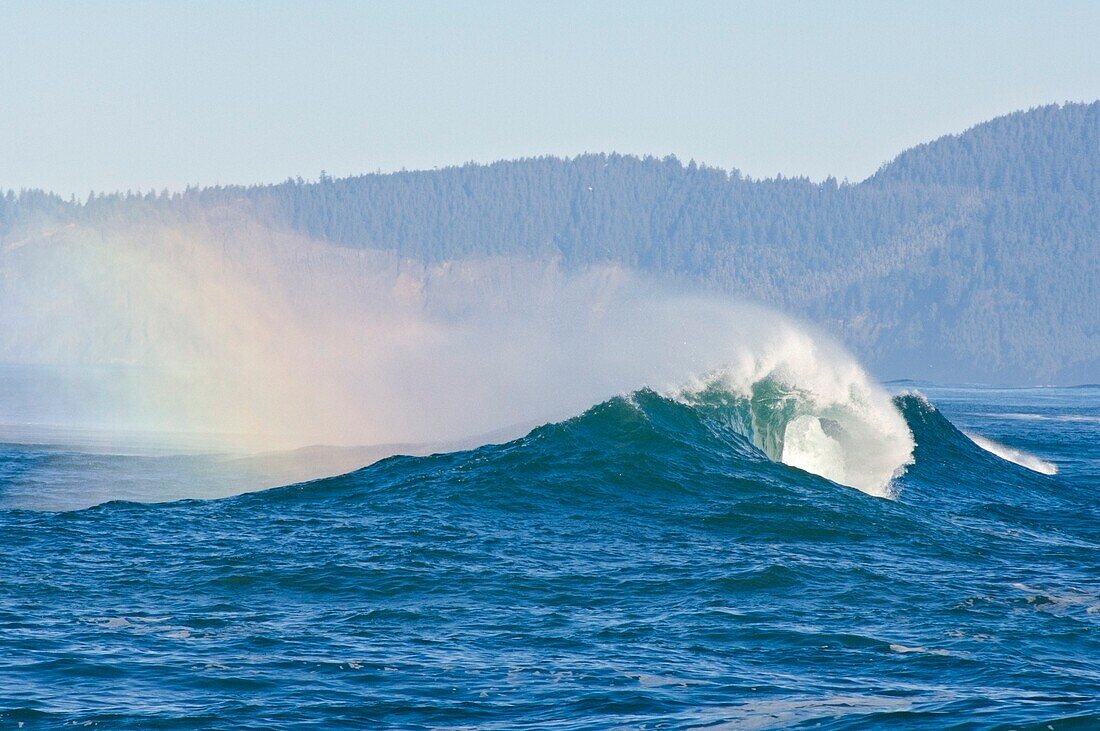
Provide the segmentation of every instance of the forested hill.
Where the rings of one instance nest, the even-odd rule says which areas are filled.
[[[180,194],[104,196],[73,204],[39,192],[7,196],[0,205],[0,227],[8,229],[44,218],[111,224],[150,218],[167,221],[238,207],[268,225],[292,228],[341,246],[381,248],[432,261],[491,255],[555,258],[570,266],[609,261],[699,281],[707,286],[765,302],[818,323],[844,340],[880,376],[1011,383],[1100,381],[1100,103],[1049,106],[1013,114],[905,151],[866,181],[853,185],[785,178],[761,180],[673,159],[588,154],[572,159],[538,158],[452,168],[260,186],[193,189]]]
[[[959,135],[949,135],[906,151],[881,169],[868,183],[877,185],[897,183],[958,186],[1010,192],[1018,194],[1075,192],[1094,193],[1100,189],[1100,101],[1089,105],[1048,106],[1007,115],[977,126]]]

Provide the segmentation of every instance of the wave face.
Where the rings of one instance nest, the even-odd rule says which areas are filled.
[[[771,459],[881,497],[893,496],[893,480],[902,474],[911,457],[914,444],[905,420],[880,389],[870,384],[860,369],[850,368],[841,379],[836,372],[827,373],[825,385],[809,374],[820,376],[822,365],[814,359],[795,370],[790,363],[766,366],[767,375],[754,381],[760,370],[750,377],[751,369],[727,368],[712,374],[697,385],[678,391],[678,398],[712,418],[725,421]]]
[[[1015,392],[930,388],[889,397],[837,377],[793,387],[793,372],[753,361],[753,368],[726,367],[681,390],[636,390],[510,441],[427,456],[395,456],[341,476],[219,499],[153,504],[113,502],[70,513],[0,508],[0,628],[0,722],[6,725],[256,729],[277,727],[678,728],[1090,728],[1100,724],[1100,571],[1100,518],[1095,499],[1100,457],[1091,418],[1100,413],[1100,389]],[[61,479],[81,455],[10,444],[0,449],[0,494]],[[1058,474],[1038,474],[978,447],[962,430],[982,433],[1058,464]],[[855,481],[890,469],[891,500],[838,484],[829,473]],[[86,475],[103,468],[103,456],[87,455]],[[1006,412],[1043,418],[1006,420]]]

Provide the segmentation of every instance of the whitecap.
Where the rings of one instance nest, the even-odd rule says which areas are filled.
[[[973,442],[984,450],[1004,460],[1018,465],[1035,472],[1046,475],[1055,475],[1059,470],[1056,465],[1035,455],[1026,452],[1000,443],[970,432],[964,432]]]

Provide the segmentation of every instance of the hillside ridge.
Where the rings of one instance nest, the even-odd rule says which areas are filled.
[[[1003,383],[1083,382],[1100,376],[1100,103],[1050,105],[1005,115],[904,151],[867,179],[854,184],[781,177],[757,180],[729,171],[676,159],[597,153],[568,158],[542,157],[444,168],[259,185],[194,188],[178,193],[93,196],[80,203],[37,191],[0,196],[0,232],[10,238],[63,222],[109,228],[150,222],[171,226],[228,209],[271,228],[286,229],[340,246],[377,249],[428,262],[496,256],[559,260],[568,267],[612,262],[769,304],[823,326],[853,348],[878,376]]]

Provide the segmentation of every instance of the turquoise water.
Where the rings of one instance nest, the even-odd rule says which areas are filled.
[[[684,405],[647,391],[609,401],[570,421],[544,426],[513,442],[429,457],[394,457],[347,475],[230,497],[149,504],[116,500],[77,510],[56,510],[93,475],[133,475],[177,486],[196,475],[198,457],[125,456],[8,444],[0,454],[0,729],[90,724],[99,728],[549,728],[1100,729],[1100,388],[1002,390],[915,385],[929,400],[907,392],[894,399],[917,441],[913,463],[895,485],[895,499],[877,498],[774,461],[757,448],[733,413]],[[964,431],[1025,451],[1057,468],[1054,474],[1032,471],[977,446]]]

